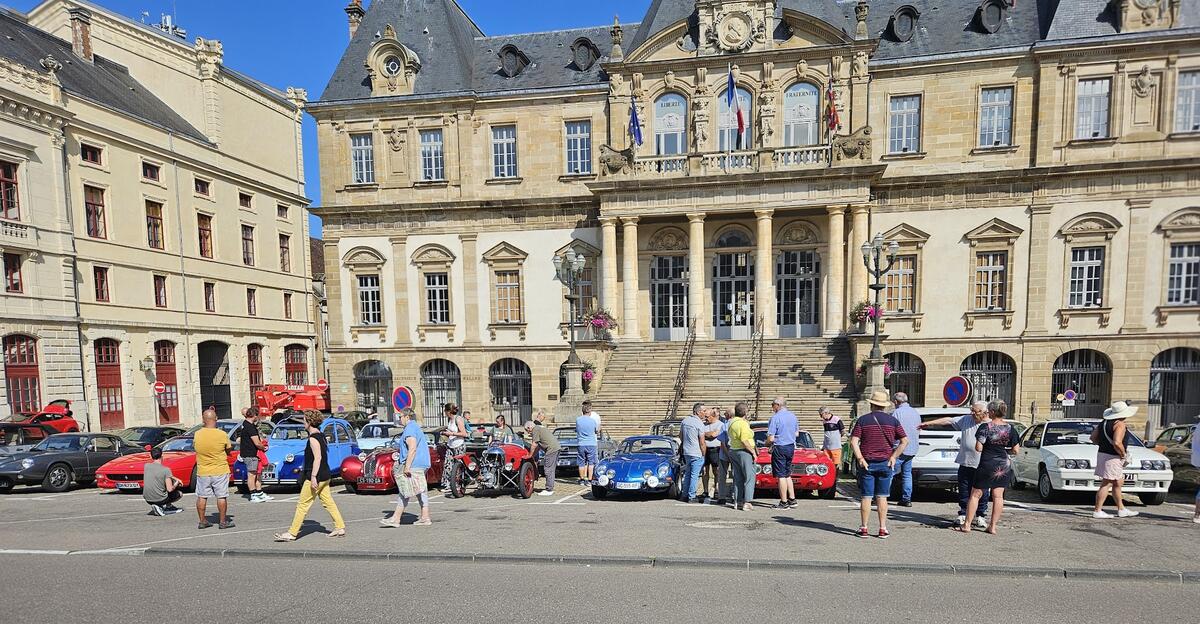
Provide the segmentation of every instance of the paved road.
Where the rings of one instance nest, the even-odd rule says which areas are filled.
[[[5,588],[4,622],[122,623],[127,624],[174,622],[298,623],[315,622],[580,622],[672,623],[721,622],[986,622],[990,624],[1041,622],[1120,622],[1193,623],[1200,608],[1200,593],[1180,585],[1011,579],[968,581],[935,577],[804,573],[740,572],[719,573],[709,570],[595,568],[443,563],[348,562],[313,559],[282,562],[273,560],[88,556],[0,555],[0,585]],[[447,587],[453,587],[454,611],[447,610]],[[55,579],[67,580],[73,587],[65,596]]]

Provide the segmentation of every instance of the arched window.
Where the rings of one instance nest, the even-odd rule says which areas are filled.
[[[885,381],[885,385],[890,393],[904,392],[909,398],[909,404],[914,407],[923,407],[925,395],[925,366],[922,360],[912,353],[896,352],[885,355],[890,371]]]
[[[427,362],[420,368],[420,376],[423,399],[423,414],[426,425],[446,425],[443,413],[443,406],[447,403],[461,404],[462,400],[461,389],[461,375],[459,367],[453,362],[443,359],[435,359]]]
[[[960,375],[969,380],[972,386],[971,402],[981,401],[1003,400],[1009,405],[1010,415],[1016,413],[1015,398],[1015,379],[1016,369],[1015,362],[1006,354],[994,351],[981,351],[968,356],[960,365]]]
[[[376,360],[364,360],[354,366],[354,377],[358,408],[381,416],[386,414],[390,417],[392,413],[391,395],[392,387],[392,373],[390,369],[384,362]]]
[[[1165,427],[1174,424],[1184,424],[1194,422],[1195,415],[1200,412],[1200,349],[1179,347],[1160,352],[1153,360],[1150,375],[1149,403],[1150,417],[1156,425]]]
[[[37,354],[37,340],[31,336],[15,334],[3,337],[3,354],[8,402],[13,413],[35,412],[41,408],[39,370]]]
[[[492,363],[489,372],[489,381],[492,397],[492,407],[494,414],[503,414],[509,424],[515,426],[523,424],[532,417],[532,376],[528,365],[519,359],[505,358]]]
[[[303,345],[294,344],[288,345],[285,349],[285,383],[288,385],[303,385],[307,383],[307,347]]]
[[[749,247],[753,244],[749,233],[739,227],[730,227],[719,234],[716,240],[716,247],[721,248],[732,248]]]
[[[265,384],[264,378],[263,357],[263,345],[255,343],[247,346],[248,376],[251,404],[255,404],[255,393],[262,389]]]
[[[719,151],[723,151],[750,149],[753,132],[752,105],[752,98],[749,92],[741,88],[735,88],[737,106],[730,107],[726,94],[727,90],[721,92],[718,98],[718,117]],[[741,112],[741,122],[739,123],[737,112],[739,108]]]
[[[820,92],[816,85],[801,81],[789,87],[784,94],[784,146],[791,147],[815,145],[820,142]]]
[[[94,349],[100,422],[102,430],[120,429],[124,427],[123,410],[122,375],[119,349],[121,344],[113,339],[100,339],[95,342]]]
[[[155,374],[156,383],[161,381],[165,388],[163,393],[157,395],[160,424],[171,424],[179,422],[179,403],[176,368],[176,344],[170,341],[162,340],[154,343]]]
[[[667,93],[656,99],[654,103],[654,119],[655,151],[656,155],[668,155],[683,154],[687,152],[687,132],[686,128],[687,112],[687,101],[682,95],[675,93]]]
[[[1058,357],[1053,366],[1051,384],[1051,410],[1072,418],[1086,418],[1099,417],[1109,405],[1111,394],[1111,365],[1107,357],[1098,351],[1087,349],[1082,349],[1067,352]],[[1064,400],[1068,401],[1068,405],[1062,405]]]

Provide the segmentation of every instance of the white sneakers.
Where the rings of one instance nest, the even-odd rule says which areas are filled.
[[[543,490],[536,495],[541,496],[553,496],[555,492],[548,490]]]
[[[1135,517],[1139,515],[1139,512],[1127,509],[1120,509],[1116,516],[1103,511],[1103,510],[1093,512],[1092,517],[1095,519],[1110,519],[1115,517],[1126,518]]]
[[[960,527],[964,525],[966,521],[966,517],[963,515],[958,515],[956,521],[956,526]]]
[[[988,527],[988,523],[986,519],[982,517],[976,517],[974,521],[974,527],[986,529]]]
[[[1118,511],[1118,517],[1123,518],[1134,517],[1139,515],[1139,512],[1131,510],[1126,508]]]
[[[263,492],[257,492],[251,494],[249,498],[249,502],[254,503],[265,502],[270,501],[275,499],[268,495]]]
[[[1093,519],[1110,519],[1114,517],[1114,516],[1105,512],[1101,510],[1099,511],[1094,511],[1092,515]]]

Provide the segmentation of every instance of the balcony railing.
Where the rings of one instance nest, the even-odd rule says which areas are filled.
[[[772,155],[777,168],[791,168],[827,165],[830,159],[830,146],[806,146],[804,147],[793,147],[777,149]]]
[[[666,176],[680,175],[684,176],[689,175],[688,156],[683,154],[640,157],[636,159],[634,169],[637,174],[650,174]]]
[[[703,161],[707,172],[712,173],[720,172],[739,173],[759,171],[759,153],[752,151],[739,151],[740,152],[704,154]]]
[[[12,221],[0,219],[0,241],[23,243],[31,243],[31,229],[27,225]]]
[[[774,148],[742,151],[660,155],[647,155],[635,157],[627,175],[643,178],[680,177],[698,175],[715,175],[745,173],[775,170],[794,170],[830,167],[832,154],[831,146],[825,145],[812,146]]]

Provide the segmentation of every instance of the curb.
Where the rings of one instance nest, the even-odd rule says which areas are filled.
[[[139,554],[146,556],[174,557],[325,559],[367,561],[430,562],[449,562],[491,564],[596,566],[638,568],[743,570],[750,571],[775,571],[897,575],[937,575],[1078,580],[1119,580],[1181,584],[1200,584],[1200,572],[1185,572],[1158,570],[1116,570],[1072,568],[1002,567],[967,564],[927,564],[741,559],[635,556],[513,554],[493,553],[412,553],[390,552],[273,550],[269,549],[152,547]],[[132,554],[98,551],[77,551],[66,554]]]

